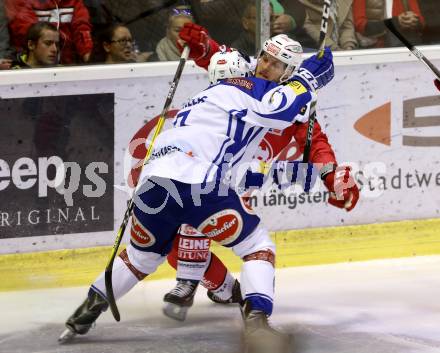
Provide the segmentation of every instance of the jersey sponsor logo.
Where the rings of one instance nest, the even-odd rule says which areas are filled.
[[[155,244],[156,240],[152,233],[145,228],[140,222],[137,217],[133,214],[132,216],[131,239],[132,242],[137,246],[142,248],[146,248],[151,246]]]
[[[178,259],[185,261],[205,262],[208,258],[210,245],[210,239],[203,237],[199,238],[193,237],[180,236],[178,243]]]
[[[175,152],[182,152],[182,151],[179,147],[175,146],[165,146],[158,149],[154,150],[149,159],[149,161],[152,161],[153,160]]]
[[[297,81],[292,81],[294,82],[290,82],[287,86],[290,86],[288,87],[292,88],[296,95],[300,95],[301,94],[307,93],[307,89],[301,83]]]
[[[243,78],[229,78],[226,80],[226,84],[227,83],[242,87],[249,90],[252,90],[254,83],[251,81],[247,79]]]
[[[226,245],[231,243],[236,240],[241,233],[243,225],[243,221],[241,216],[236,210],[230,209],[226,209],[221,211],[214,214],[204,221],[197,229],[208,237],[211,238],[222,245]]]

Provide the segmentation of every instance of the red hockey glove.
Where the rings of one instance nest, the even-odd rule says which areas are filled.
[[[350,173],[351,168],[347,166],[338,166],[335,171],[330,173],[325,176],[324,183],[327,188],[330,192],[329,203],[334,206],[340,208],[344,208],[348,212],[352,210],[356,205],[358,201],[359,197],[359,190],[353,178]]]
[[[185,23],[185,24],[179,33],[179,38],[188,44],[190,48],[190,52],[189,57],[195,60],[197,65],[203,67],[207,69],[210,59],[213,54],[219,50],[219,45],[216,41],[209,37],[208,31],[203,27],[193,23]],[[180,51],[184,50],[182,46],[178,40],[177,45]]]

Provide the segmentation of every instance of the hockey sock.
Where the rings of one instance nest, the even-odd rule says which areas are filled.
[[[141,278],[138,278],[127,265],[125,261],[119,255],[114,262],[112,274],[112,282],[114,294],[116,301],[128,292],[138,283]],[[103,271],[99,276],[92,285],[92,289],[94,290],[105,298],[106,298],[105,277]]]
[[[245,300],[250,302],[251,310],[260,310],[266,313],[266,315],[271,315],[273,309],[274,281],[275,269],[271,263],[267,261],[255,260],[244,262],[242,269],[241,277],[242,295]]]

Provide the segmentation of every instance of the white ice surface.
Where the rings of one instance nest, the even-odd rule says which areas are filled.
[[[440,256],[410,258],[282,269],[277,271],[275,309],[271,321],[275,326],[293,334],[295,340],[292,352],[304,353],[440,353]],[[0,293],[0,352],[104,352],[185,353],[189,352],[236,353],[240,351],[240,339],[241,321],[237,306],[222,306],[209,303],[203,288],[198,291],[195,303],[184,324],[163,317],[161,311],[163,295],[174,286],[174,280],[157,281],[144,281],[119,302],[122,321],[116,324],[108,311],[99,318],[96,328],[87,335],[76,339],[74,343],[62,346],[57,344],[56,339],[63,329],[63,323],[85,297],[87,291],[86,287]]]

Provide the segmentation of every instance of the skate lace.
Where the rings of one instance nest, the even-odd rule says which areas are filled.
[[[192,294],[196,286],[195,284],[189,281],[179,281],[175,287],[170,292],[170,294],[175,295],[181,297],[185,297]]]

